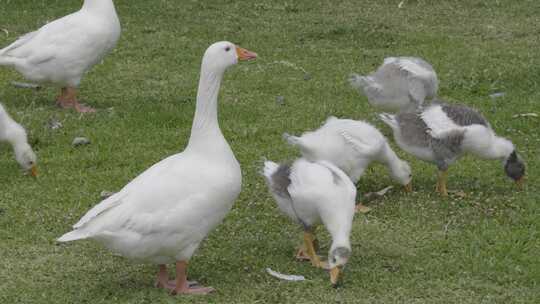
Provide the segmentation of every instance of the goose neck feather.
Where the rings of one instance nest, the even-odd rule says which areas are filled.
[[[112,0],[85,0],[81,9],[81,11],[97,13],[102,14],[110,14],[111,12],[115,15],[116,15],[116,11]]]
[[[214,68],[203,62],[201,69],[201,74],[197,93],[196,108],[189,141],[188,147],[193,149],[209,151],[208,147],[211,145],[213,149],[219,149],[220,145],[228,148],[228,146],[219,127],[217,115],[218,115],[218,97],[220,86],[224,71]]]

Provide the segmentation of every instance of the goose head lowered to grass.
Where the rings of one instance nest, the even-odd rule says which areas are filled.
[[[398,115],[380,114],[382,121],[392,128],[395,140],[402,149],[422,160],[433,163],[437,166],[439,171],[436,190],[443,196],[448,196],[446,184],[448,167],[466,153],[470,153],[482,159],[498,159],[503,161],[505,173],[521,187],[525,179],[525,164],[517,153],[514,145],[511,141],[496,134],[486,119],[477,111],[467,106],[456,104],[447,104],[438,102],[422,109],[419,113],[399,113]]]
[[[188,145],[183,152],[170,156],[152,166],[130,182],[119,191],[92,208],[73,226],[73,230],[60,237],[57,241],[64,242],[89,238],[98,241],[111,250],[124,256],[138,261],[159,264],[156,286],[170,290],[174,294],[205,294],[211,292],[212,288],[189,283],[186,272],[188,261],[205,238],[223,219],[231,208],[241,190],[241,171],[240,166],[219,127],[217,116],[217,101],[221,80],[226,69],[241,60],[248,60],[256,58],[256,54],[241,48],[229,42],[218,42],[211,45],[204,54],[202,61],[195,113]],[[169,281],[165,264],[176,262],[176,281]]]
[[[28,172],[35,177],[37,176],[37,157],[28,142],[26,130],[14,120],[9,115],[2,104],[0,102],[0,141],[4,141],[8,142],[12,145],[15,155],[15,157],[22,169]]]

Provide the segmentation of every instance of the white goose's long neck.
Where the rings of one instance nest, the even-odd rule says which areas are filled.
[[[85,0],[82,7],[81,11],[89,11],[94,13],[98,13],[104,15],[116,15],[116,11],[112,0]]]
[[[401,160],[391,148],[390,148],[387,143],[386,147],[380,157],[381,162],[385,164],[393,173],[399,172],[400,168]]]
[[[204,66],[201,69],[201,74],[198,88],[195,113],[191,131],[191,134],[188,146],[190,147],[194,147],[200,143],[203,142],[213,141],[217,139],[224,139],[220,129],[217,116],[218,114],[218,108],[217,101],[221,82],[223,75],[223,71],[216,72]]]

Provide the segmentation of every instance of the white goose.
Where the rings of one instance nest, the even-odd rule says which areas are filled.
[[[396,142],[404,150],[422,160],[436,164],[439,170],[436,190],[443,196],[448,196],[446,184],[447,180],[447,168],[467,152],[484,159],[499,159],[503,161],[505,173],[520,185],[524,182],[525,170],[525,165],[518,155],[512,142],[505,138],[497,136],[488,122],[480,113],[466,106],[454,104],[435,103],[423,109],[420,113],[401,113],[397,115],[380,114],[381,119],[392,128]]]
[[[25,171],[29,171],[33,177],[37,177],[37,158],[31,147],[28,143],[26,130],[22,126],[12,119],[0,102],[0,141],[8,142],[12,145],[16,159],[19,164]]]
[[[299,147],[303,157],[312,161],[323,160],[331,162],[345,172],[351,179],[356,184],[368,166],[375,161],[387,166],[393,178],[399,183],[405,187],[406,191],[412,191],[412,176],[409,164],[399,158],[389,145],[385,136],[377,129],[367,122],[348,119],[339,119],[335,117],[329,117],[321,128],[317,130],[303,133],[301,137],[291,136],[285,132],[284,137],[290,145]]]
[[[367,76],[361,76],[357,74],[352,74],[349,80],[352,87],[357,89],[367,97],[370,104],[385,111],[413,111],[421,107],[425,100],[431,100],[436,97],[438,88],[438,81],[437,76],[432,66],[421,58],[413,57],[390,57],[385,59],[382,65],[374,72]]]
[[[202,60],[201,74],[197,96],[196,109],[189,142],[185,150],[181,153],[173,155],[152,166],[129,183],[125,187],[90,210],[73,226],[74,230],[57,239],[62,242],[91,238],[100,242],[111,250],[124,256],[143,262],[159,264],[157,286],[171,290],[173,294],[186,293],[196,293],[203,294],[213,291],[208,287],[192,286],[187,282],[186,273],[187,263],[201,242],[215,226],[219,224],[231,208],[241,189],[241,173],[239,164],[230,148],[219,127],[217,116],[217,99],[222,78],[226,69],[241,60],[256,59],[256,54],[236,46],[229,42],[216,42],[207,49]],[[176,283],[169,283],[165,264],[176,262]]]
[[[355,210],[355,203],[356,189],[354,185],[344,172],[329,162],[323,161],[311,162],[301,158],[290,164],[279,164],[269,161],[265,161],[263,171],[270,192],[275,199],[281,211],[287,215],[295,222],[303,226],[304,232],[304,244],[307,256],[315,267],[330,268],[330,278],[333,285],[337,284],[341,269],[347,262],[351,254],[350,236]],[[314,229],[322,222],[332,237],[332,242],[328,255],[328,263],[321,262],[314,245]]]
[[[79,85],[83,76],[92,66],[101,61],[103,57],[113,49],[120,36],[121,29],[114,5],[112,0],[85,0],[81,10],[53,21],[45,25],[36,31],[28,33],[6,47],[0,50],[0,65],[13,67],[30,81],[41,84],[51,84],[62,88],[61,94],[57,99],[57,104],[64,108],[73,108],[79,112],[94,112],[92,108],[80,104],[76,97],[76,89]]]

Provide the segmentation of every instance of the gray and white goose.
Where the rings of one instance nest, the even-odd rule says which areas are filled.
[[[389,57],[384,59],[383,64],[374,72],[366,76],[362,76],[357,74],[352,74],[349,79],[351,86],[367,97],[369,103],[373,106],[385,111],[393,112],[404,111],[413,111],[421,107],[425,100],[432,100],[436,97],[438,89],[438,80],[436,72],[430,64],[421,58],[415,57]]]
[[[437,191],[444,196],[448,196],[446,184],[448,167],[464,154],[469,153],[483,159],[497,159],[502,160],[506,174],[520,186],[524,182],[525,170],[525,164],[517,153],[514,145],[510,140],[496,135],[489,123],[479,112],[467,106],[455,104],[446,104],[438,101],[416,113],[402,113],[395,115],[384,113],[380,115],[381,120],[391,127],[397,144],[404,150],[422,160],[436,164],[439,170],[437,186]]]
[[[270,161],[265,161],[263,171],[270,192],[276,201],[280,210],[295,222],[301,225],[304,230],[304,246],[305,254],[315,267],[326,268],[330,269],[330,278],[333,285],[337,284],[342,267],[348,262],[351,253],[350,236],[355,210],[355,204],[356,188],[347,175],[335,165],[325,161],[310,162],[303,157],[290,164],[280,164]],[[315,238],[314,229],[322,222],[332,237],[332,242],[328,256],[328,263],[321,261],[316,252],[314,242]]]

